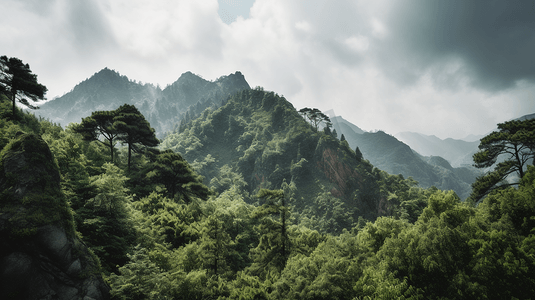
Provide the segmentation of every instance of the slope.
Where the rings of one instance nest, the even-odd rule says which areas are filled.
[[[345,222],[350,222],[345,228],[360,217],[374,219],[378,216],[392,213],[394,206],[400,203],[388,202],[388,195],[410,188],[410,184],[404,181],[402,177],[392,176],[373,167],[369,162],[357,160],[354,152],[347,144],[324,132],[318,132],[300,116],[293,106],[285,99],[272,92],[266,92],[260,89],[245,90],[231,97],[228,102],[217,110],[207,110],[202,115],[185,126],[182,132],[173,132],[162,141],[161,148],[171,149],[183,155],[205,179],[205,183],[220,193],[235,185],[245,188],[251,193],[255,193],[262,188],[277,189],[290,187],[291,205],[301,212],[307,210],[314,211],[339,208]]]
[[[462,199],[466,199],[469,195],[471,190],[471,184],[480,172],[471,167],[464,167],[454,168],[446,161],[441,158],[436,157],[426,158],[416,153],[407,145],[397,139],[393,136],[382,131],[374,132],[365,132],[360,134],[347,130],[341,125],[339,134],[343,134],[352,149],[358,147],[365,159],[367,159],[375,166],[391,174],[401,174],[405,177],[412,177],[419,182],[420,186],[427,188],[433,186],[443,190],[454,190]]]

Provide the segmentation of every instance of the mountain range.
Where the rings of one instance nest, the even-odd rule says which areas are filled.
[[[365,159],[367,159],[376,167],[392,174],[400,174],[406,177],[411,177],[419,182],[420,186],[425,187],[429,187],[434,186],[440,189],[447,190],[454,190],[462,199],[466,199],[469,195],[471,191],[471,185],[475,180],[477,176],[481,174],[479,170],[469,165],[460,167],[454,167],[444,158],[437,155],[429,156],[422,155],[415,151],[405,143],[393,136],[382,131],[372,132],[365,132],[341,117],[340,116],[331,118],[334,127],[339,135],[343,134],[352,149],[359,148]]]
[[[470,142],[451,138],[441,139],[433,135],[426,135],[414,132],[401,132],[393,135],[399,140],[410,146],[415,151],[424,156],[440,156],[446,159],[453,167],[469,166],[473,164],[472,155],[478,151],[479,140]]]
[[[214,81],[208,81],[190,72],[184,73],[173,83],[162,89],[151,84],[144,84],[131,80],[115,71],[105,68],[74,87],[70,92],[43,105],[38,114],[64,126],[72,122],[80,122],[81,118],[89,116],[94,110],[112,110],[125,103],[136,105],[155,129],[159,138],[180,133],[184,130],[185,125],[199,118],[206,120],[208,113],[201,113],[208,108],[213,111],[225,105],[232,96],[244,90],[250,90],[250,86],[240,72],[221,77]],[[415,133],[400,133],[397,138],[384,132],[366,132],[343,118],[332,114],[332,125],[341,139],[342,133],[352,150],[358,147],[366,159],[376,167],[392,174],[402,174],[405,178],[412,177],[423,187],[435,186],[440,189],[453,190],[463,199],[469,196],[471,184],[480,173],[474,168],[469,166],[472,153],[477,149],[478,142],[468,142],[450,139],[444,140]],[[228,121],[248,119],[247,113],[252,113],[247,108],[232,116],[225,116]],[[276,164],[263,171],[265,175],[275,171]],[[201,144],[205,143],[202,136],[195,136]],[[189,157],[194,160],[202,157]],[[263,95],[257,100],[262,102]]]
[[[135,105],[155,129],[158,136],[162,137],[165,132],[172,131],[188,111],[197,113],[213,105],[219,106],[221,101],[240,90],[250,88],[243,75],[239,72],[221,77],[214,81],[208,81],[190,72],[183,73],[175,82],[162,89],[151,84],[143,84],[139,82],[133,81],[113,70],[105,68],[77,85],[71,91],[60,97],[43,104],[37,114],[65,127],[72,122],[80,123],[82,118],[89,116],[93,111],[102,110],[113,110],[124,104]]]

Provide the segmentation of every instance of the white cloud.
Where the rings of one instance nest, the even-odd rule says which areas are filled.
[[[369,47],[369,41],[367,37],[360,35],[356,35],[358,36],[352,36],[348,38],[345,39],[344,42],[350,49],[355,51],[358,52],[365,52]]]
[[[191,71],[209,80],[240,70],[252,86],[262,86],[283,95],[297,107],[312,106],[325,110],[334,109],[336,113],[367,130],[382,129],[390,133],[409,130],[446,137],[485,133],[497,123],[535,111],[533,82],[529,77],[506,90],[490,92],[471,86],[474,80],[485,80],[474,72],[472,57],[459,55],[454,51],[439,54],[426,39],[422,49],[405,25],[409,21],[397,17],[412,11],[408,0],[396,6],[387,1],[342,0],[338,1],[318,0],[300,1],[268,0],[244,1],[223,1],[220,6],[216,0],[156,0],[96,0],[77,2],[62,0],[39,1],[31,0],[1,0],[4,13],[0,23],[0,47],[5,55],[18,57],[29,63],[41,82],[49,87],[49,98],[67,92],[76,84],[105,67],[112,68],[132,79],[163,85],[170,84],[186,71]],[[231,21],[223,21],[218,13],[222,8],[230,9],[240,6]]]

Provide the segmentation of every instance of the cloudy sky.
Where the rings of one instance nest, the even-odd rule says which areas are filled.
[[[19,58],[28,63],[40,82],[47,86],[49,99],[62,95],[104,67],[112,68],[134,80],[158,84],[163,87],[173,82],[184,72],[190,71],[210,80],[238,71],[242,72],[252,87],[259,86],[285,96],[297,109],[307,106],[335,112],[365,130],[383,130],[392,134],[402,131],[415,131],[440,137],[462,138],[470,134],[485,134],[494,128],[497,123],[535,112],[535,1],[506,1],[350,0],[94,0],[0,0],[0,55]]]

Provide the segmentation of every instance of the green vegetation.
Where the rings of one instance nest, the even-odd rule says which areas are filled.
[[[317,131],[319,125],[324,124],[325,128],[330,128],[332,125],[331,121],[330,121],[329,117],[322,113],[319,109],[315,108],[311,109],[311,108],[306,107],[304,108],[299,110],[298,112],[305,118],[306,118],[315,129]]]
[[[45,86],[37,82],[37,75],[33,74],[28,64],[24,64],[20,59],[14,57],[0,56],[0,91],[10,96],[12,103],[12,117],[15,118],[16,109],[15,105],[17,101],[29,108],[36,109],[28,100],[35,102],[43,99],[47,89]]]
[[[48,210],[45,218],[67,217],[74,211],[74,228],[101,262],[103,274],[111,286],[113,299],[530,299],[535,293],[535,167],[526,167],[518,185],[494,189],[475,206],[461,200],[454,192],[420,188],[412,178],[389,174],[374,167],[356,147],[356,151],[329,131],[317,131],[282,97],[258,88],[240,92],[230,97],[218,109],[207,109],[199,117],[179,126],[160,143],[159,150],[149,147],[132,157],[129,152],[141,141],[124,140],[128,147],[116,147],[113,142],[102,143],[89,118],[102,113],[119,141],[121,126],[110,125],[111,120],[129,122],[100,112],[64,129],[46,120],[37,120],[26,113],[21,121],[0,121],[2,164],[13,152],[30,151],[32,160],[40,161],[39,155],[52,155],[61,180],[62,210],[50,205],[50,199],[33,198],[25,202],[29,209],[40,206]],[[31,234],[31,227],[21,221],[16,235]],[[35,174],[36,180],[46,186],[48,174]],[[10,207],[8,198],[0,199],[2,212]],[[132,109],[136,120],[145,120],[143,116]],[[0,115],[10,109],[2,101]],[[27,223],[41,222],[37,215]],[[51,152],[44,151],[46,141]],[[108,160],[113,150],[113,164]]]
[[[473,155],[475,166],[479,168],[489,168],[495,166],[493,170],[479,177],[472,185],[473,189],[470,200],[476,202],[493,190],[503,188],[510,185],[514,185],[518,184],[518,180],[514,180],[510,183],[505,181],[512,174],[516,173],[517,178],[521,179],[525,176],[526,166],[529,161],[535,164],[535,119],[528,119],[523,121],[515,120],[498,124],[499,131],[493,132],[482,139],[479,148],[481,150]]]

